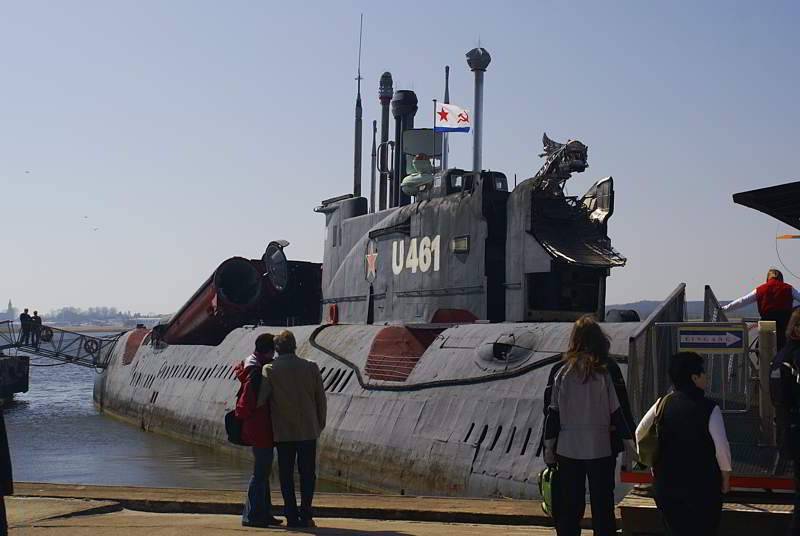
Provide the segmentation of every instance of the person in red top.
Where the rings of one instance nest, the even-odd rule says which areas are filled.
[[[254,464],[242,517],[242,525],[252,527],[267,527],[271,525],[280,525],[281,521],[271,515],[271,497],[269,487],[269,476],[271,472],[273,457],[273,435],[269,404],[258,405],[258,393],[261,386],[262,374],[262,367],[273,361],[274,351],[273,335],[265,332],[256,339],[254,352],[245,360],[236,365],[235,372],[241,384],[235,410],[236,417],[242,420],[242,441],[253,448]]]
[[[794,301],[800,302],[800,293],[790,285],[784,282],[782,272],[772,267],[767,273],[766,282],[746,295],[739,298],[722,307],[723,311],[730,311],[753,303],[757,303],[759,314],[762,320],[771,320],[776,322],[777,351],[782,349],[786,341],[786,336],[785,332],[791,315]]]

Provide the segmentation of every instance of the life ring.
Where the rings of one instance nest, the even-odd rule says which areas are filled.
[[[100,346],[99,342],[94,339],[87,339],[83,344],[84,350],[90,354],[95,354],[99,350]]]
[[[47,327],[42,327],[40,333],[40,341],[44,342],[48,342],[52,341],[53,337],[53,331],[51,328]]]

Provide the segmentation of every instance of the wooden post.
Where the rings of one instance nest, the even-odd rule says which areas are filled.
[[[770,366],[776,352],[776,321],[759,321],[759,413],[761,424],[762,444],[768,446],[776,446],[774,419],[775,412],[771,401],[769,384],[770,380]]]

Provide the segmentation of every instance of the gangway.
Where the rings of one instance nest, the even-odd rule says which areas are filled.
[[[735,350],[695,350],[705,357],[709,383],[706,394],[718,403],[723,413],[733,458],[732,486],[751,489],[793,490],[793,476],[790,461],[781,455],[774,420],[775,416],[768,390],[769,358],[761,359],[759,355],[760,350],[750,343],[758,333],[744,320],[732,321],[725,314],[710,287],[705,287],[704,322],[690,322],[652,318],[643,323],[643,332],[648,331],[649,346],[647,351],[633,355],[640,362],[628,364],[635,369],[649,367],[649,380],[641,383],[648,387],[646,394],[634,388],[635,418],[639,419],[655,400],[670,389],[667,364],[671,355],[680,349],[679,334],[684,330],[714,331],[737,333],[744,339],[737,344]],[[649,483],[652,479],[649,471],[623,470],[622,480],[631,483]],[[629,371],[629,386],[632,379]]]
[[[115,344],[123,332],[108,336],[95,336],[57,328],[45,325],[38,328],[38,333],[30,333],[26,339],[12,321],[0,322],[0,353],[6,350],[14,350],[28,354],[47,358],[65,363],[69,363],[90,368],[103,369],[107,367]]]
[[[775,352],[775,323],[752,324],[749,319],[727,318],[711,288],[706,286],[703,321],[687,321],[682,289],[646,319],[631,340],[628,367],[628,386],[634,417],[638,420],[656,399],[669,390],[668,358],[677,351],[692,350],[704,356],[708,382],[705,394],[717,402],[722,412],[731,449],[733,469],[730,482],[735,491],[726,495],[720,534],[783,533],[790,517],[792,495],[787,493],[794,489],[792,461],[784,454],[781,422],[776,423],[776,413],[769,394],[770,361]],[[638,485],[619,503],[624,535],[659,534],[662,527],[652,497],[652,475],[649,469],[636,465],[630,456],[626,456],[621,473],[621,482]]]

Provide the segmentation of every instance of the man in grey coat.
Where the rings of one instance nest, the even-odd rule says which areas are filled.
[[[278,456],[279,476],[287,525],[291,527],[313,527],[312,503],[315,484],[316,442],[326,423],[326,397],[320,372],[316,363],[300,358],[295,354],[296,342],[293,334],[286,329],[274,337],[274,342],[277,355],[272,363],[265,365],[262,372],[264,379],[259,394],[259,404],[269,402],[271,411],[274,440]],[[294,471],[296,459],[300,480],[301,504],[298,512],[294,484]]]

